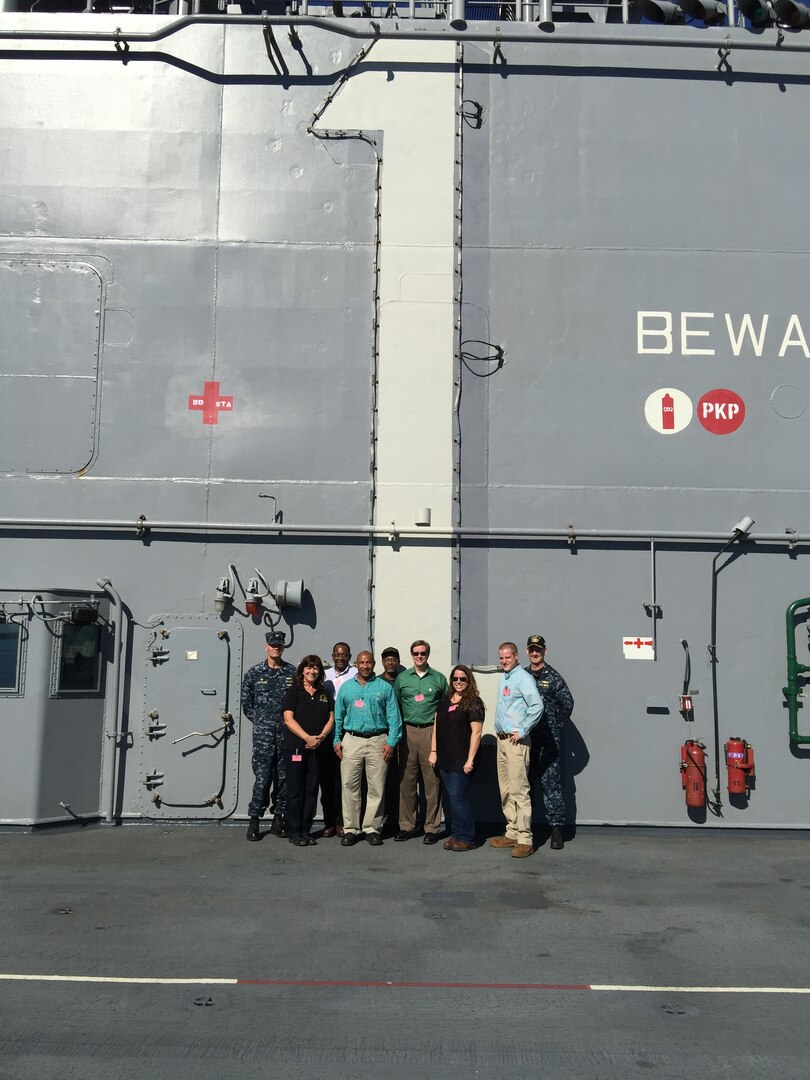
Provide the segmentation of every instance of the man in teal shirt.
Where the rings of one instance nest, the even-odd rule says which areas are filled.
[[[335,707],[334,750],[341,762],[342,799],[344,828],[342,846],[351,847],[359,841],[361,830],[360,814],[362,777],[365,771],[367,785],[366,809],[361,828],[371,846],[382,845],[383,803],[387,768],[401,734],[401,720],[393,688],[389,683],[374,674],[374,657],[370,651],[362,651],[356,658],[357,674],[342,684],[338,692]]]
[[[417,835],[417,788],[420,771],[426,800],[425,834],[423,843],[434,844],[438,841],[441,818],[441,791],[439,775],[429,761],[437,705],[448,689],[447,678],[429,665],[430,646],[425,640],[416,640],[411,646],[411,655],[414,666],[398,675],[394,687],[404,722],[404,734],[399,753],[400,788],[399,831],[395,837],[396,841],[405,841]]]

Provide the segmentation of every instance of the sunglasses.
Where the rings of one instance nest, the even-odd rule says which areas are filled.
[[[455,683],[456,682],[463,683],[467,683],[468,681],[467,677],[453,677],[452,681]]]
[[[410,654],[415,657],[423,656],[427,656],[429,654],[425,651],[415,651]]]

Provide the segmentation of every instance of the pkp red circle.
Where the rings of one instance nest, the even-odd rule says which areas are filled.
[[[746,413],[745,404],[742,398],[735,392],[727,389],[719,388],[708,392],[699,399],[696,411],[699,422],[709,432],[716,435],[725,435],[736,431],[743,423]]]

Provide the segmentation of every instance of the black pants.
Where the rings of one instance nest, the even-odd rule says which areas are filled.
[[[384,805],[384,834],[393,834],[399,830],[399,800],[400,796],[399,763],[399,747],[395,747],[390,760],[386,777]]]
[[[342,798],[340,772],[340,761],[334,751],[331,737],[322,744],[315,753],[318,760],[319,777],[324,828],[333,828],[342,823]]]
[[[287,795],[286,816],[288,831],[291,836],[309,835],[313,823],[318,796],[319,768],[318,751],[304,750],[284,750],[287,786]]]

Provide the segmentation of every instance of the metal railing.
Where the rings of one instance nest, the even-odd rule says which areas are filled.
[[[512,0],[508,3],[489,0],[357,0],[239,0],[235,3],[228,0],[86,0],[0,0],[0,12],[72,12],[130,14],[153,14],[161,16],[216,15],[252,15],[339,18],[446,20],[454,25],[464,25],[468,22],[520,22],[529,23],[585,21],[600,23],[607,21],[629,22],[630,0],[582,0],[552,4],[552,0]]]

